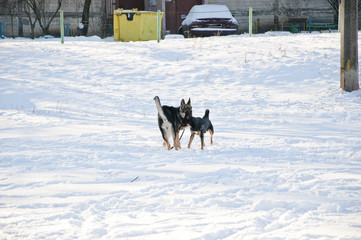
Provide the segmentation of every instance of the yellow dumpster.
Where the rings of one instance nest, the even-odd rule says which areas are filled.
[[[118,9],[114,11],[113,23],[114,33],[114,40],[119,40],[124,42],[135,41],[157,40],[157,12],[141,11],[136,10],[138,9],[128,10]],[[160,22],[164,14],[163,11],[160,15]],[[161,29],[158,30],[161,31]]]

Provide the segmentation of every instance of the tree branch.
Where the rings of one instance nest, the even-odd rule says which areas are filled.
[[[338,0],[326,0],[333,8],[338,14],[339,9],[339,5],[340,1]]]
[[[60,9],[62,4],[62,0],[58,0],[58,5],[56,10],[50,19],[50,20],[47,25],[46,27],[47,29],[49,28],[51,23],[57,14],[59,10]]]

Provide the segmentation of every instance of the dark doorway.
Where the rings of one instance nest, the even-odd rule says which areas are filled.
[[[202,4],[202,0],[164,0],[166,1],[165,8],[166,26],[166,30],[170,30],[170,33],[175,34],[177,33],[178,29],[181,25],[181,24],[183,20],[181,15],[186,16],[191,8],[195,5],[200,5]]]
[[[141,11],[143,11],[145,7],[144,4],[144,0],[117,0],[116,3],[116,8],[131,9],[136,8]]]

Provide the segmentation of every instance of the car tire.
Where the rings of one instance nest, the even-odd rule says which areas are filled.
[[[184,36],[184,33],[182,25],[178,30],[178,34],[180,34]]]

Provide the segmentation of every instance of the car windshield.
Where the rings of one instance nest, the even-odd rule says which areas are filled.
[[[224,5],[196,5],[194,6],[193,6],[188,15],[187,18],[192,20],[208,18],[233,18],[228,8]]]

